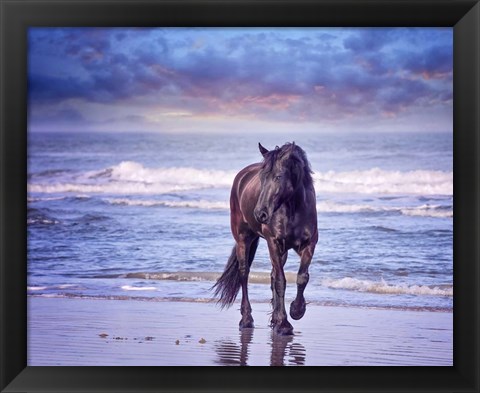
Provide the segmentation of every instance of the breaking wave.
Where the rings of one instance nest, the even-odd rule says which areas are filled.
[[[97,275],[91,278],[110,278],[114,279],[119,278],[149,280],[156,280],[191,281],[216,281],[220,276],[222,272],[205,272],[207,271],[193,272],[184,271],[182,272],[138,272],[122,274],[101,275]],[[270,272],[251,271],[249,275],[249,283],[264,284],[270,284],[271,276]],[[296,273],[286,271],[285,276],[288,282],[296,283]]]
[[[27,214],[28,214],[27,223],[29,225],[34,225],[38,224],[43,225],[53,225],[58,224],[61,222],[60,221],[52,217],[44,211],[37,209],[33,208],[29,208]]]
[[[27,286],[27,290],[30,291],[39,291],[61,289],[81,289],[83,288],[78,285],[74,284],[58,284],[60,285],[46,286]]]
[[[73,293],[41,294],[32,293],[27,296],[34,298],[59,298],[74,299],[97,300],[132,301],[153,302],[174,302],[197,303],[217,303],[217,299],[212,297],[164,296],[143,296],[121,295],[92,295]],[[340,301],[325,300],[325,301],[318,300],[308,301],[309,305],[329,307],[359,308],[366,309],[381,309],[388,310],[411,311],[440,312],[452,312],[452,309],[448,307],[426,306],[404,306],[392,305],[388,306],[370,305],[359,305],[351,304]],[[249,299],[252,304],[270,303],[270,299]],[[239,298],[234,302],[239,303]]]
[[[453,287],[448,285],[437,286],[415,285],[405,285],[407,284],[395,285],[389,284],[383,280],[379,281],[362,280],[350,277],[346,277],[341,279],[326,279],[322,280],[322,285],[329,288],[382,294],[389,294],[400,295],[404,294],[409,295],[419,295],[438,296],[453,297]]]
[[[50,177],[41,182],[32,182],[27,185],[30,192],[47,193],[87,193],[132,194],[161,194],[198,189],[213,188],[230,188],[237,171],[228,171],[187,167],[157,168],[148,168],[137,162],[129,161],[123,161],[117,165],[99,170],[76,174],[60,172],[52,172]],[[334,171],[318,172],[314,174],[316,193],[402,194],[437,195],[453,195],[453,172],[419,170],[403,172],[399,171],[389,171],[376,168],[370,170],[338,172]]]
[[[112,198],[104,200],[108,203],[115,205],[140,206],[150,207],[153,206],[162,206],[176,208],[186,208],[209,209],[218,209],[225,210],[230,208],[229,203],[227,202],[216,202],[203,200],[195,201],[168,201],[146,200],[139,200],[123,198]]]
[[[119,164],[102,170],[85,172],[81,175],[49,179],[49,183],[32,183],[28,185],[29,192],[56,193],[72,192],[81,193],[136,194],[161,194],[198,189],[230,187],[236,173],[226,171],[201,169],[186,167],[160,168],[146,168],[142,164],[131,161],[124,161]]]
[[[372,194],[410,194],[433,195],[453,195],[453,172],[435,171],[419,170],[403,172],[397,171],[388,171],[377,168],[374,168],[369,170],[342,172],[329,171],[324,173],[317,173],[313,175],[315,182],[317,192],[351,193]]]
[[[334,289],[340,289],[381,294],[412,295],[444,296],[449,297],[453,297],[453,286],[449,285],[440,285],[434,286],[420,285],[390,284],[383,280],[378,281],[362,280],[350,277],[345,277],[340,279],[324,279],[319,283],[324,287]],[[221,272],[185,272],[138,272],[122,274],[100,275],[92,277],[105,279],[110,278],[115,279],[120,278],[157,281],[167,280],[195,282],[193,281],[208,281],[215,282],[220,276]],[[252,271],[249,276],[249,283],[256,284],[266,284],[270,285],[270,272]],[[285,276],[288,283],[296,283],[297,273],[286,271]],[[152,286],[144,287],[134,287],[127,285],[121,288],[127,290],[154,290],[157,288]]]
[[[453,217],[453,210],[450,209],[443,206],[435,206],[423,205],[417,208],[404,208],[400,210],[402,214],[410,216],[424,216],[429,217],[448,218]]]
[[[150,286],[146,287],[141,287],[135,286],[125,285],[120,288],[127,291],[154,291],[158,289],[155,287]]]
[[[453,217],[453,211],[451,207],[439,205],[430,205],[426,204],[415,207],[387,207],[356,204],[342,204],[329,201],[322,201],[317,203],[317,212],[322,213],[377,213],[386,212],[404,214],[402,215],[446,218]],[[212,210],[229,210],[230,206],[228,201],[189,200],[181,201],[149,200],[140,199],[118,198],[108,198],[103,201],[115,205],[135,206],[152,207],[159,206],[175,208],[190,208]]]
[[[403,215],[445,218],[453,217],[453,211],[451,206],[435,205],[424,204],[420,206],[414,207],[375,206],[363,204],[342,204],[328,201],[317,202],[317,211],[327,213],[370,213],[393,212],[399,213]]]

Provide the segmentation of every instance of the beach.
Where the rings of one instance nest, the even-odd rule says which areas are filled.
[[[453,366],[453,313],[354,307],[308,305],[303,320],[291,321],[294,327],[294,336],[283,337],[274,335],[268,325],[270,308],[268,303],[252,303],[256,329],[238,331],[239,303],[226,310],[222,310],[214,303],[188,302],[91,299],[29,296],[28,301],[29,330],[28,335],[28,366],[251,366]]]
[[[260,240],[251,269],[248,288],[256,330],[238,333],[239,305],[223,311],[215,305],[211,288],[222,273],[235,242],[231,232],[229,196],[233,180],[240,169],[262,159],[257,143],[273,148],[294,137],[273,134],[211,135],[204,133],[181,135],[169,133],[59,133],[37,132],[29,135],[28,194],[27,198],[28,272],[27,292],[30,304],[28,316],[29,365],[327,365],[453,365],[453,198],[452,135],[447,133],[379,133],[295,133],[294,141],[305,150],[314,174],[319,239],[309,269],[310,278],[305,293],[308,308],[303,320],[293,322],[295,336],[287,338],[272,337],[269,322],[272,266],[266,241]],[[287,309],[295,297],[299,257],[292,249],[284,267],[287,283],[285,298]]]

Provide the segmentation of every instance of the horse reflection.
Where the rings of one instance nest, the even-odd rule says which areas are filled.
[[[280,336],[274,333],[273,333],[271,337],[272,338],[271,343],[272,351],[271,349],[270,365],[273,366],[296,365],[304,365],[305,363],[306,352],[304,346],[298,343],[293,343],[293,336]],[[286,360],[288,363],[284,364]]]
[[[255,355],[257,359],[264,354],[251,353],[250,346],[253,340],[254,329],[242,329],[239,333],[239,341],[227,340],[220,341],[216,346],[216,351],[219,357],[217,361],[218,364],[228,366],[249,366],[249,356]],[[304,365],[306,356],[305,346],[295,341],[294,336],[281,336],[273,332],[270,337],[270,345],[271,349],[270,358],[270,366],[299,365]]]
[[[248,347],[252,340],[254,328],[250,328],[248,329],[244,329],[240,331],[240,345],[234,342],[230,341],[221,341],[217,346],[216,350],[219,356],[218,364],[229,366],[247,366],[247,363],[249,351]]]

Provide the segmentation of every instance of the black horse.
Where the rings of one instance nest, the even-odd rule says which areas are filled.
[[[267,242],[272,265],[271,282],[273,310],[271,324],[275,332],[282,335],[293,335],[293,326],[288,322],[284,301],[286,282],[283,268],[286,262],[289,249],[294,249],[301,258],[300,266],[297,277],[297,295],[290,308],[290,316],[296,320],[302,318],[306,310],[306,305],[303,293],[309,279],[308,270],[318,238],[316,200],[310,165],[303,150],[294,143],[288,143],[269,152],[259,143],[260,151],[264,158],[263,162],[249,165],[238,173],[233,184],[230,198],[231,220],[231,230],[236,243],[223,273],[214,286],[216,295],[222,307],[232,306],[241,286],[242,293],[240,329],[253,327],[253,321],[247,288],[249,271],[258,245],[259,237],[264,238]]]

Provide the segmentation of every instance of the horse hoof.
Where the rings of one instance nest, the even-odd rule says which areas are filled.
[[[245,318],[245,321],[244,319],[240,320],[239,324],[239,328],[240,330],[250,328],[254,328],[254,322],[252,317],[248,318]]]
[[[284,336],[293,335],[293,326],[287,321],[286,321],[282,323],[282,324],[274,326],[274,331],[276,334]]]
[[[297,320],[301,319],[304,315],[306,311],[306,303],[304,302],[300,304],[300,306],[294,301],[293,301],[290,306],[290,315],[292,319]]]

